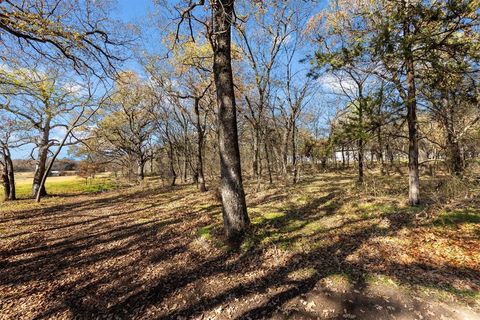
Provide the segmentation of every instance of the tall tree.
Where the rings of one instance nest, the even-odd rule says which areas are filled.
[[[154,126],[152,114],[155,106],[155,101],[149,87],[135,74],[131,72],[124,72],[120,76],[116,83],[116,87],[104,110],[105,115],[99,124],[98,129],[99,138],[104,139],[109,142],[110,146],[119,154],[127,157],[136,164],[136,172],[138,180],[143,181],[145,174],[145,165],[150,158],[150,146],[153,138]]]
[[[419,150],[418,121],[417,116],[418,102],[418,80],[428,75],[432,69],[441,70],[441,53],[445,52],[454,57],[461,58],[462,52],[471,50],[468,44],[477,42],[478,34],[470,31],[478,24],[478,1],[413,1],[405,0],[383,1],[363,1],[353,2],[342,0],[332,4],[331,8],[312,20],[311,26],[323,26],[334,39],[318,38],[326,46],[336,48],[335,53],[340,63],[349,62],[362,69],[362,63],[376,63],[376,68],[370,68],[370,72],[385,80],[394,84],[403,102],[408,131],[409,204],[414,205],[420,204]],[[348,40],[338,42],[335,39]]]
[[[197,2],[189,1],[189,6],[181,11],[181,19],[179,27],[184,20],[200,21],[206,29],[206,35],[212,46],[213,52],[213,71],[217,100],[217,120],[221,175],[220,186],[225,234],[229,240],[234,241],[241,239],[250,223],[247,211],[245,196],[243,186],[237,126],[237,115],[232,66],[232,42],[231,29],[236,17],[234,11],[235,0],[218,0],[210,2],[211,18],[206,16],[203,20],[193,16],[192,12],[196,7],[205,5],[205,0],[200,0]]]
[[[234,240],[243,235],[250,222],[247,212],[245,197],[243,186],[237,128],[237,123],[235,97],[231,57],[231,25],[234,18],[234,0],[220,0],[212,4],[214,29],[211,40],[214,53],[213,70],[217,96],[217,118],[221,173],[221,193],[223,208],[224,225],[227,238]]]

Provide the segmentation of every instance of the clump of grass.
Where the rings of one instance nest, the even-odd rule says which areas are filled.
[[[480,223],[480,211],[473,208],[468,208],[463,210],[447,211],[441,213],[434,222],[434,224],[439,225],[447,225],[472,224],[476,224]]]
[[[386,285],[394,287],[398,287],[399,285],[395,280],[388,276],[379,274],[368,274],[365,278],[365,282],[369,285]]]
[[[197,230],[197,235],[202,238],[208,240],[212,240],[212,236],[211,231],[213,227],[213,225],[208,225],[203,227],[202,227]]]
[[[312,267],[308,268],[303,268],[291,271],[288,275],[288,278],[294,281],[300,281],[308,279],[312,277],[318,273],[318,271],[314,268],[310,268]]]
[[[477,189],[474,183],[466,179],[454,176],[449,176],[437,182],[431,187],[434,190],[430,190],[432,200],[436,203],[440,204],[444,204],[456,199],[467,198],[473,197],[474,191]]]

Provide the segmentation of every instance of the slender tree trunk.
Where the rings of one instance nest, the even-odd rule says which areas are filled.
[[[358,139],[357,146],[358,144],[358,180],[357,180],[359,184],[363,184],[364,178],[364,144],[362,139]]]
[[[363,119],[364,101],[362,93],[363,88],[359,85],[359,98],[360,102],[359,107],[359,124],[362,131],[362,135],[358,140],[357,145],[358,143],[358,182],[359,184],[363,184],[364,180],[364,161],[365,155],[364,146],[365,144],[363,140]]]
[[[290,129],[286,129],[284,133],[283,140],[283,144],[281,152],[282,154],[282,172],[286,177],[288,170],[288,138],[290,134]]]
[[[350,149],[351,148],[347,147],[347,154],[346,165],[348,169],[350,166]]]
[[[408,150],[409,160],[409,204],[413,206],[420,204],[420,198],[419,193],[420,189],[419,166],[418,141],[416,107],[417,109],[416,94],[414,64],[411,50],[407,49],[406,59],[407,77],[407,99],[406,103],[407,109],[407,116],[409,139],[409,146]]]
[[[297,176],[298,170],[297,166],[297,162],[296,137],[296,125],[294,121],[293,120],[292,132],[291,136],[292,154],[292,180],[294,184],[297,182]]]
[[[196,175],[198,183],[199,189],[202,193],[203,192],[207,191],[205,183],[203,164],[203,145],[204,135],[201,123],[199,104],[200,101],[197,97],[194,102],[194,110],[196,118],[197,138],[197,171]]]
[[[377,153],[377,160],[380,161],[380,171],[382,176],[386,174],[385,162],[383,152],[383,141],[382,137],[381,126],[379,126],[377,130],[377,140],[378,144]]]
[[[138,165],[137,170],[137,177],[139,181],[143,181],[145,174],[144,176],[145,161],[141,160],[139,160],[137,164]]]
[[[183,162],[182,167],[183,165],[182,174],[182,182],[185,183],[187,182],[188,162],[189,156],[188,137],[188,129],[186,124],[185,123],[184,136],[184,142],[183,140],[184,146],[184,155]]]
[[[174,165],[174,149],[172,143],[169,143],[169,153],[168,151],[169,157],[169,164],[170,168],[171,178],[172,179],[170,184],[171,186],[175,186],[176,184],[176,180],[177,176]]]
[[[15,182],[14,169],[13,162],[11,158],[9,150],[6,150],[7,154],[5,158],[5,162],[7,173],[7,177],[9,185],[8,201],[9,200],[16,200],[16,193]]]
[[[267,167],[269,179],[269,184],[273,184],[272,171],[271,167],[270,158],[267,141],[267,139],[265,136],[264,142],[264,146],[265,156],[267,164]]]
[[[256,124],[253,129],[253,156],[254,154],[252,165],[252,170],[254,178],[259,179],[259,139],[260,141],[259,134],[259,130]]]
[[[217,97],[217,119],[220,157],[221,177],[220,188],[222,201],[224,225],[226,236],[230,241],[240,240],[243,236],[250,223],[247,210],[241,172],[240,154],[238,140],[235,97],[231,60],[231,23],[233,19],[234,0],[219,0],[217,5],[213,7],[214,13],[213,41],[214,53],[213,71]]]
[[[5,164],[3,165],[2,166],[2,173],[1,175],[3,183],[4,191],[4,201],[8,201],[10,197],[10,189],[11,191],[7,168],[6,164]]]

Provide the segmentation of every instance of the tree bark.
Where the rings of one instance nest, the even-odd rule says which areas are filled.
[[[37,199],[37,193],[40,192],[40,196],[43,197],[47,195],[47,193],[44,185],[41,184],[41,182],[46,170],[46,161],[47,163],[49,145],[48,144],[48,134],[45,130],[43,140],[39,148],[37,164],[34,176],[32,188],[32,196]]]
[[[452,132],[452,130],[447,130],[447,135],[448,163],[451,171],[454,175],[458,176],[462,176],[464,169],[464,160],[461,153],[461,149],[460,144],[458,140]]]
[[[194,104],[194,110],[196,118],[197,138],[197,167],[196,178],[198,182],[199,190],[203,192],[207,191],[205,183],[204,175],[203,162],[203,157],[204,133],[202,128],[200,114],[199,105],[200,99],[195,97]]]
[[[269,153],[267,142],[267,138],[265,136],[264,142],[264,146],[265,156],[267,164],[268,175],[269,179],[269,184],[273,184],[272,172]]]
[[[409,160],[409,204],[413,206],[420,204],[419,188],[420,190],[419,183],[420,182],[419,175],[419,163],[418,144],[417,121],[416,108],[417,110],[414,64],[411,49],[407,49],[406,59],[407,77],[407,99],[406,103],[407,109],[407,116],[409,139],[409,146],[408,150]]]
[[[382,176],[384,176],[386,173],[385,161],[383,151],[383,141],[382,137],[381,126],[379,125],[376,131],[377,131],[377,141],[378,145],[377,150],[377,160],[380,161],[380,171]]]
[[[364,180],[364,144],[362,139],[361,138],[357,140],[358,150],[358,178],[357,180],[359,184],[363,184]]]
[[[139,160],[137,164],[138,165],[137,170],[137,177],[139,181],[143,181],[144,179],[145,173],[144,175],[145,161],[141,160]]]
[[[213,70],[217,99],[217,116],[221,174],[220,186],[222,202],[225,233],[228,239],[235,242],[242,238],[250,223],[247,210],[241,172],[241,166],[238,139],[235,98],[231,59],[231,23],[233,19],[234,0],[219,0],[217,5],[212,4],[214,12],[213,44],[214,54]]]
[[[292,150],[292,182],[295,184],[297,181],[297,172],[298,174],[297,162],[296,139],[296,126],[295,121],[293,121],[291,138]]]
[[[1,175],[3,183],[4,191],[4,201],[8,201],[10,197],[10,189],[11,191],[9,180],[7,168],[6,164],[2,165],[2,175]]]
[[[12,158],[11,158],[9,150],[6,150],[7,154],[5,158],[5,162],[9,187],[8,200],[16,200],[16,190],[15,185],[14,168]]]
[[[409,136],[408,154],[409,164],[408,162],[409,180],[409,205],[414,206],[420,204],[419,189],[419,164],[418,143],[417,122],[416,107],[417,109],[414,63],[411,45],[407,45],[405,51],[405,63],[407,74],[407,100],[405,101],[407,110],[408,138]],[[405,36],[409,36],[410,32],[408,23],[404,23],[404,32]]]
[[[283,138],[283,144],[281,152],[282,152],[282,171],[283,175],[287,176],[288,166],[288,138],[290,134],[290,130],[291,129],[287,128],[284,133]]]
[[[172,144],[170,142],[169,149],[169,163],[170,167],[171,179],[172,179],[170,184],[171,186],[175,186],[176,185],[176,181],[177,175],[174,166],[174,149]]]

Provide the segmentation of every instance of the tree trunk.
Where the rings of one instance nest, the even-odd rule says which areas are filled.
[[[170,142],[169,145],[169,163],[170,167],[171,179],[172,179],[170,184],[171,186],[175,186],[176,185],[176,181],[177,175],[174,166],[174,149],[172,144]]]
[[[144,179],[144,172],[145,162],[143,160],[139,160],[137,164],[138,165],[137,170],[137,177],[139,181],[143,181]]]
[[[46,165],[48,154],[48,138],[42,142],[42,144],[39,148],[37,164],[34,176],[32,189],[32,193],[33,197],[37,198],[37,193],[40,192],[40,196],[43,197],[47,195],[47,193],[44,184],[42,187],[41,182],[43,176],[44,176],[46,169]]]
[[[183,163],[182,176],[182,182],[185,183],[187,182],[187,178],[188,164],[188,160],[186,156],[187,155],[185,155]]]
[[[362,139],[360,138],[357,143],[358,143],[358,180],[357,180],[359,184],[363,184],[364,178],[364,144]]]
[[[196,117],[197,139],[197,167],[196,178],[198,182],[199,190],[203,192],[207,191],[205,183],[203,165],[203,145],[204,135],[201,123],[200,113],[199,106],[199,101],[200,101],[197,97],[194,102],[194,110]]]
[[[458,176],[462,176],[464,168],[464,162],[462,157],[460,144],[457,138],[453,134],[452,130],[447,130],[447,134],[448,162],[450,170],[454,175]]]
[[[9,180],[7,168],[6,164],[5,163],[2,167],[2,173],[1,175],[3,183],[4,191],[4,201],[8,201],[10,197],[10,189],[11,191]]]
[[[272,171],[271,167],[270,158],[267,142],[267,140],[265,136],[264,142],[265,158],[266,158],[268,174],[269,178],[269,184],[273,184]]]
[[[407,49],[406,59],[407,77],[407,99],[406,103],[407,109],[407,116],[409,139],[409,149],[408,147],[409,162],[408,166],[409,172],[409,203],[411,206],[420,204],[419,189],[419,164],[417,122],[416,107],[417,109],[414,64],[411,49]]]
[[[282,172],[286,177],[287,173],[288,169],[287,170],[288,164],[288,138],[290,134],[290,129],[286,129],[284,133],[283,140],[283,144],[281,152],[282,152]]]
[[[217,117],[221,175],[220,188],[222,201],[224,225],[226,236],[229,240],[235,242],[242,238],[250,223],[247,210],[241,172],[241,166],[238,139],[235,98],[231,59],[231,23],[233,19],[234,0],[219,0],[217,5],[213,7],[214,13],[214,56],[213,69],[217,100]]]
[[[257,125],[256,124],[254,128],[253,145],[253,172],[254,176],[257,181],[257,185],[255,189],[257,193],[260,189],[260,181],[262,177],[262,164],[260,158],[260,131]]]
[[[295,142],[296,136],[296,127],[295,122],[293,122],[291,138],[292,150],[292,182],[295,184],[297,181],[297,172],[298,174],[297,165],[297,159],[296,144],[296,140]]]
[[[15,184],[14,169],[13,162],[11,158],[9,150],[6,150],[7,154],[5,158],[5,163],[7,172],[7,176],[9,187],[8,200],[16,200],[16,191]]]
[[[383,141],[382,137],[381,126],[379,126],[377,130],[377,140],[378,144],[377,151],[377,161],[380,161],[380,171],[382,176],[384,176],[386,174],[386,170],[384,157],[383,152]]]
[[[350,166],[350,149],[351,148],[347,147],[347,152],[346,167],[349,168]]]
[[[252,172],[254,177],[258,182],[259,176],[259,130],[256,124],[253,128],[254,132],[253,133],[253,153]]]

